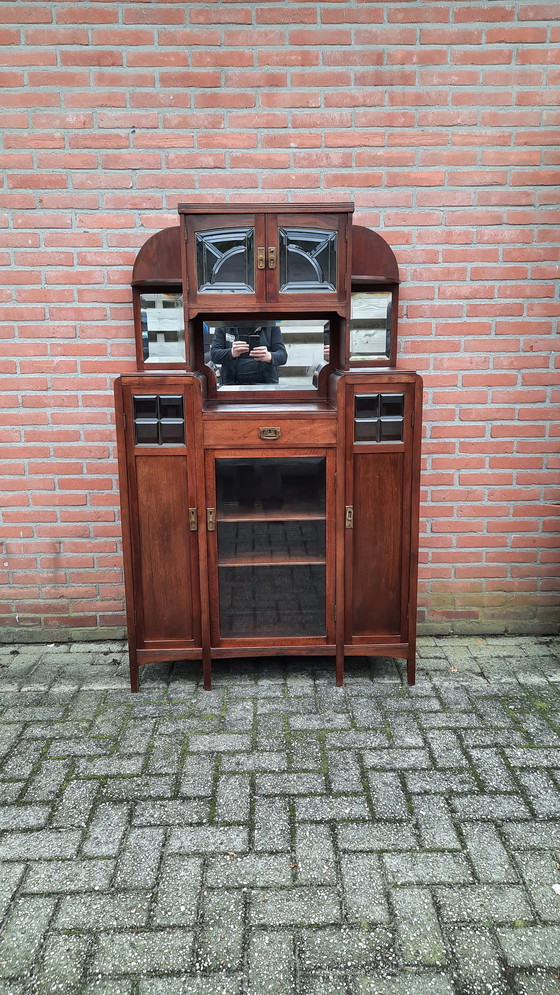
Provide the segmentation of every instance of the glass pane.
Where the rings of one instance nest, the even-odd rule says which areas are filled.
[[[158,399],[156,395],[137,395],[133,397],[133,408],[134,418],[150,418],[157,419],[158,411],[157,405]]]
[[[391,313],[392,294],[388,292],[364,293],[351,294],[350,351],[350,359],[354,361],[378,359],[388,359],[390,355]]]
[[[241,228],[209,231],[196,234],[198,292],[250,293],[254,291],[254,232],[252,228]]]
[[[272,324],[268,323],[257,324],[255,318],[252,322],[240,321],[233,325],[219,325],[203,323],[205,360],[216,373],[218,388],[237,389],[250,385],[258,390],[284,389],[315,390],[317,374],[329,359],[330,324],[320,319],[278,320]],[[254,347],[266,347],[272,358],[270,363],[253,358],[251,354]],[[232,347],[236,341],[245,342],[246,349],[234,357]]]
[[[161,444],[182,444],[185,442],[184,423],[183,419],[162,419],[159,426],[160,434],[160,440]]]
[[[355,427],[355,442],[375,442],[379,441],[378,436],[379,419],[355,419],[354,425]]]
[[[256,512],[280,519],[287,515],[294,517],[307,513],[313,513],[318,516],[325,514],[325,458],[301,457],[303,458],[216,459],[217,511],[218,519],[231,519],[239,516],[253,518]]]
[[[249,565],[236,567],[219,567],[220,613],[220,631],[222,637],[324,636],[326,631],[325,610],[325,589],[326,573],[324,565],[304,565],[260,566]]]
[[[141,293],[140,298],[143,353],[144,363],[185,362],[186,357],[185,348],[183,297],[180,293]]]
[[[355,400],[355,416],[358,418],[376,418],[379,414],[379,394],[373,394],[369,395],[356,395]]]
[[[280,292],[330,291],[336,291],[337,241],[337,232],[313,229],[279,228]]]
[[[135,430],[135,443],[141,445],[156,445],[159,443],[158,430],[158,420],[137,419],[134,424]]]
[[[404,412],[404,394],[383,394],[381,397],[381,408],[380,412],[382,416],[403,416]]]
[[[220,563],[240,557],[260,562],[276,562],[296,559],[301,560],[325,560],[325,520],[295,520],[247,521],[227,521],[218,523],[218,551]]]
[[[183,398],[181,395],[177,396],[169,395],[159,395],[159,416],[162,418],[184,419]]]
[[[380,421],[380,442],[395,441],[403,441],[403,428],[404,422],[403,418],[393,417],[395,418],[382,418]]]

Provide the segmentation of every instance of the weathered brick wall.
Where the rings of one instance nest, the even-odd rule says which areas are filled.
[[[281,2],[25,2],[1,4],[3,171],[0,210],[2,425],[2,621],[8,638],[54,638],[110,632],[124,620],[111,382],[116,374],[135,369],[129,275],[136,250],[154,230],[175,223],[178,200],[355,200],[357,222],[379,229],[395,250],[403,277],[400,364],[424,374],[426,391],[420,618],[436,629],[552,631],[558,619],[557,546],[553,505],[558,467],[557,263],[560,4],[527,2]]]

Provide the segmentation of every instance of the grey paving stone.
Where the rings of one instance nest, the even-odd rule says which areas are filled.
[[[518,770],[517,776],[533,810],[539,818],[560,817],[560,793],[558,787],[546,773],[532,770]]]
[[[204,895],[202,927],[198,933],[195,954],[195,962],[198,970],[237,970],[240,966],[243,953],[244,927],[244,895],[236,890],[221,889],[217,891],[209,891]]]
[[[414,797],[413,808],[417,821],[422,845],[428,849],[462,850],[462,845],[457,834],[446,799],[436,795],[422,795]]]
[[[0,831],[9,830],[38,829],[43,828],[50,814],[50,808],[45,805],[11,805],[7,804],[0,808]]]
[[[171,775],[137,776],[124,777],[112,777],[108,778],[101,793],[102,801],[134,801],[147,798],[165,798],[174,791],[175,778]]]
[[[327,732],[325,739],[327,749],[343,748],[361,750],[389,747],[390,743],[387,732],[381,729],[368,730],[356,729],[349,729],[348,731],[332,732]]]
[[[194,926],[197,918],[198,903],[202,881],[202,859],[198,857],[170,856],[163,861],[158,878],[157,894],[152,919],[157,926]]]
[[[431,768],[430,758],[426,750],[389,748],[391,749],[364,750],[363,757],[366,767],[373,769],[402,771],[403,770],[419,770]]]
[[[255,783],[257,794],[264,795],[307,795],[324,794],[326,790],[325,775],[317,773],[291,773],[257,774]]]
[[[256,751],[251,753],[231,756],[225,755],[221,757],[221,773],[242,772],[248,773],[261,772],[276,772],[281,773],[286,771],[288,766],[287,753],[280,751]]]
[[[24,742],[19,742],[3,762],[2,769],[2,774],[3,778],[12,778],[20,779],[29,777],[40,758],[43,751],[46,747],[46,741],[26,741]]]
[[[396,918],[398,942],[404,965],[446,965],[447,959],[444,943],[430,890],[426,888],[394,888],[391,896]]]
[[[355,989],[356,995],[454,995],[455,989],[451,978],[448,974],[440,973],[434,974],[423,971],[417,975],[410,970],[402,972],[399,977],[389,978],[380,973],[376,975],[358,976],[355,982]]]
[[[122,889],[133,888],[153,889],[156,884],[165,836],[164,829],[158,825],[147,827],[133,827],[128,830],[121,847],[118,857],[115,878],[115,887]]]
[[[0,919],[3,917],[15,892],[19,885],[23,876],[25,869],[25,863],[2,863],[0,866]]]
[[[517,876],[515,869],[495,827],[487,823],[473,822],[463,822],[461,828],[466,844],[469,857],[474,867],[477,878],[482,882],[493,883],[515,881]]]
[[[289,886],[292,881],[290,858],[286,855],[271,855],[248,854],[241,856],[220,856],[210,857],[208,861],[206,880],[207,887],[251,887],[264,888],[268,886]]]
[[[530,818],[531,814],[524,801],[520,795],[493,794],[494,795],[464,795],[453,798],[451,802],[454,813],[461,819],[471,819],[506,820]]]
[[[435,888],[443,919],[470,922],[478,921],[504,923],[509,923],[520,920],[529,920],[533,918],[531,909],[527,901],[523,887],[516,885],[494,884],[478,884],[474,885]]]
[[[196,755],[185,759],[182,776],[179,788],[179,794],[189,797],[210,797],[213,791],[216,763],[215,758]],[[235,759],[237,763],[237,754]]]
[[[144,755],[137,755],[123,756],[119,754],[111,757],[80,758],[75,763],[75,772],[77,777],[86,778],[103,778],[107,776],[111,778],[128,777],[134,775],[139,775],[142,771],[145,761]]]
[[[208,817],[209,806],[207,801],[202,799],[175,799],[168,800],[137,802],[134,808],[132,824],[139,826],[182,826],[188,824],[197,824],[205,822]]]
[[[103,932],[99,934],[97,948],[91,969],[101,975],[110,976],[134,975],[141,977],[152,973],[173,974],[188,970],[191,958],[193,939],[193,934],[184,929],[176,930],[165,929],[155,932],[141,931],[113,932]]]
[[[330,826],[316,823],[310,824],[303,823],[296,826],[295,860],[298,884],[337,885],[336,855],[333,845],[332,831]]]
[[[350,854],[342,857],[340,862],[347,922],[353,923],[358,922],[366,926],[370,923],[390,923],[390,917],[379,859],[376,855]]]
[[[122,804],[101,803],[95,812],[82,846],[82,852],[84,856],[113,856],[118,852],[121,841],[126,831],[129,815],[128,807]]]
[[[504,751],[508,760],[513,767],[526,768],[540,767],[549,768],[560,767],[560,749],[549,749],[533,747],[521,748],[508,748]]]
[[[91,808],[94,803],[99,786],[96,781],[86,780],[73,780],[66,785],[59,802],[54,811],[51,821],[52,826],[61,828],[84,827],[87,823]]]
[[[22,887],[24,893],[46,894],[59,892],[64,893],[95,891],[104,891],[109,887],[115,868],[115,861],[111,859],[100,859],[80,860],[51,860],[35,861],[30,864]]]
[[[174,828],[170,831],[169,844],[169,853],[205,853],[209,854],[248,851],[248,828],[240,826],[193,826],[189,827]]]
[[[189,735],[188,740],[188,748],[190,752],[216,752],[220,753],[241,752],[246,752],[250,750],[251,746],[251,740],[249,736],[245,734],[237,734],[216,733],[212,734],[197,734]]]
[[[337,828],[338,845],[342,851],[387,851],[416,850],[418,846],[418,840],[414,828],[409,824],[392,821],[380,821],[371,823],[360,822],[350,823],[340,823]]]
[[[458,969],[458,975],[461,981],[475,990],[486,991],[490,994],[496,990],[496,983],[502,979],[503,975],[497,950],[489,930],[479,925],[475,928],[470,926],[458,927],[450,932],[451,945]]]
[[[290,737],[290,751],[291,769],[299,771],[308,771],[323,772],[323,748],[320,738],[314,734],[301,732],[299,733],[292,733]]]
[[[474,769],[478,779],[485,790],[491,792],[500,792],[517,791],[518,789],[511,775],[498,750],[489,747],[482,749],[470,749]]]
[[[147,922],[150,900],[149,893],[131,892],[106,894],[84,894],[67,896],[62,899],[53,925],[59,930],[87,931],[92,932],[109,929],[127,929],[144,926]]]
[[[56,899],[46,897],[26,896],[15,900],[9,912],[0,937],[0,978],[17,978],[29,971],[35,964],[41,943],[53,914]]]
[[[250,783],[249,776],[245,774],[235,775],[221,775],[218,780],[216,790],[215,818],[217,822],[230,823],[248,823],[250,806]]]
[[[341,750],[329,749],[326,754],[328,778],[333,792],[340,792],[363,793],[364,789],[364,780],[361,767],[354,752],[349,750]]]
[[[375,814],[380,819],[393,818],[398,819],[407,819],[411,816],[406,796],[404,792],[399,774],[394,772],[376,771],[368,775],[368,783],[370,788]]]
[[[515,973],[514,982],[516,995],[557,995],[558,989],[558,977],[555,971],[552,975],[547,975],[541,970],[533,968],[530,974],[524,975],[519,971]]]
[[[294,990],[296,965],[295,961],[294,938],[287,932],[275,932],[267,929],[262,931],[252,931],[249,939],[248,960],[248,995],[288,995]]]
[[[54,830],[44,829],[39,831],[19,832],[7,832],[0,836],[0,860],[28,859],[31,854],[36,859],[62,857],[72,857],[76,855],[81,841],[81,833],[76,830]]]
[[[179,978],[175,977],[141,979],[139,983],[139,995],[241,995],[241,978],[230,972],[213,972],[210,976],[206,977],[201,976],[185,975]]]
[[[449,883],[456,884],[470,882],[471,876],[469,868],[464,856],[460,854],[450,853],[425,852],[413,854],[385,854],[383,858],[389,878],[393,884],[426,884]]]
[[[273,927],[306,925],[310,926],[337,923],[341,920],[340,904],[335,889],[319,887],[298,887],[286,890],[270,889],[264,892],[254,890],[250,896],[250,921],[252,925]]]
[[[386,928],[377,926],[365,928],[369,925],[365,923],[360,926],[354,927],[343,926],[339,928],[331,927],[301,930],[301,961],[304,972],[311,972],[342,967],[352,973],[366,966],[375,966],[380,964],[396,966],[397,960],[395,952],[392,932]]]
[[[290,850],[291,846],[288,799],[280,798],[262,797],[256,799],[254,813],[255,822],[253,848],[258,852],[266,851],[273,852],[285,852]]]
[[[320,821],[335,820],[340,822],[358,818],[367,819],[370,815],[367,803],[361,796],[342,795],[334,797],[328,797],[312,796],[304,798],[296,798],[295,803],[296,817],[298,821]]]
[[[530,968],[541,967],[560,968],[560,925],[541,925],[543,926],[508,927],[498,928],[497,934],[508,964],[515,967],[525,967]]]

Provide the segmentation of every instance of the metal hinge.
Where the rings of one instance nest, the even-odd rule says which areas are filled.
[[[412,409],[411,416],[411,425],[414,426],[415,422],[415,411],[416,410]]]
[[[189,527],[190,531],[197,531],[198,527],[197,512],[197,508],[189,508]]]
[[[334,477],[334,489],[336,492],[337,488],[337,472],[335,472]]]
[[[126,413],[124,411],[123,414],[123,427],[124,431],[126,431],[127,425]]]
[[[337,607],[335,603],[334,608],[334,621],[336,624],[337,618]]]

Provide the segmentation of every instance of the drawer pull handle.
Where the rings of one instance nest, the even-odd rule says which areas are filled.
[[[261,427],[259,430],[259,435],[261,439],[266,440],[276,440],[280,438],[281,433],[281,429],[278,427]]]

